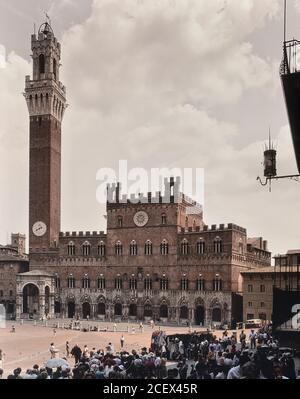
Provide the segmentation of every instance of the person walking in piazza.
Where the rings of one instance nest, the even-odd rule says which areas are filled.
[[[246,333],[245,335],[244,331],[243,329],[240,335],[240,341],[242,349],[244,349],[246,346]]]
[[[70,355],[70,348],[69,343],[70,342],[66,341],[66,356],[69,357]]]
[[[142,321],[139,326],[140,332],[143,333],[144,327]]]
[[[251,349],[256,349],[256,342],[257,336],[254,330],[251,330],[251,332],[249,336],[250,341]]]
[[[84,358],[88,358],[89,356],[89,350],[87,345],[85,345],[83,351],[83,356]]]
[[[56,334],[56,329],[54,327],[53,331],[53,335],[55,338]]]
[[[53,341],[50,345],[50,348],[49,348],[51,359],[55,358],[55,353],[56,355],[57,351],[55,347]]]
[[[75,360],[75,364],[79,363],[82,353],[82,351],[80,347],[79,347],[76,343],[74,347],[73,347],[71,351],[71,355],[74,356]]]
[[[123,349],[125,340],[123,333],[120,340],[121,345],[121,349]]]

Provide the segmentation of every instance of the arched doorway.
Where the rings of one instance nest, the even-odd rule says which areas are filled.
[[[12,315],[15,313],[15,307],[14,303],[8,303],[7,306],[7,314]]]
[[[218,306],[218,308],[214,308],[212,312],[212,322],[220,323],[221,321],[221,310]]]
[[[23,313],[28,314],[33,316],[39,312],[39,290],[37,286],[33,284],[27,284],[23,289]]]
[[[187,320],[189,318],[188,313],[189,315],[188,307],[186,306],[181,306],[180,311],[180,319],[185,319]]]
[[[86,302],[82,304],[82,315],[83,319],[86,319],[90,317],[91,315],[91,308],[90,303]]]
[[[132,317],[136,317],[137,315],[137,308],[136,304],[130,304],[129,309],[129,316]]]
[[[56,314],[60,314],[61,312],[61,305],[60,301],[55,301],[54,308],[55,315]]]
[[[168,318],[168,309],[167,305],[161,305],[160,308],[160,318]]]
[[[114,308],[114,312],[115,316],[122,316],[122,304],[120,303],[116,303]]]
[[[102,315],[102,316],[106,314],[106,312],[105,303],[101,302],[102,303],[98,303],[97,312],[98,315]]]
[[[47,285],[45,288],[45,315],[47,316],[49,314],[50,310],[50,289]]]
[[[152,317],[153,315],[152,308],[151,304],[145,304],[144,309],[144,317]]]
[[[205,310],[203,306],[199,305],[198,305],[195,310],[195,324],[199,326],[203,326],[205,321]]]
[[[73,317],[74,319],[75,313],[75,302],[71,301],[73,302],[68,302],[68,318],[72,319]]]

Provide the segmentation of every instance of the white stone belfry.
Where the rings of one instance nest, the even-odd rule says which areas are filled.
[[[35,116],[52,115],[61,123],[67,106],[66,99],[66,91],[65,87],[59,80],[59,74],[61,54],[61,47],[54,35],[51,26],[46,22],[39,29],[38,35],[33,34],[31,39],[33,64],[33,77],[26,76],[25,87],[25,91],[24,95],[26,100],[30,116]]]

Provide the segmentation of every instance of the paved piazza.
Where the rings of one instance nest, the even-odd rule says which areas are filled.
[[[35,326],[33,322],[26,322],[22,325],[17,322],[7,322],[5,329],[0,329],[0,349],[2,349],[5,355],[4,360],[4,374],[5,378],[14,368],[21,367],[24,372],[27,368],[31,368],[35,364],[41,366],[50,358],[49,349],[50,343],[54,342],[56,348],[60,350],[59,357],[65,357],[65,344],[68,340],[71,348],[77,343],[82,349],[86,343],[90,350],[94,347],[97,349],[104,349],[110,341],[114,346],[115,351],[120,351],[120,340],[122,333],[125,338],[124,350],[130,351],[134,349],[138,351],[143,347],[150,347],[151,342],[152,328],[145,324],[144,331],[140,333],[138,324],[117,323],[117,332],[113,332],[113,323],[82,322],[84,327],[91,326],[99,326],[101,330],[107,328],[111,331],[105,332],[85,332],[60,328],[56,329],[55,337],[53,327],[43,327],[40,322]],[[168,334],[187,333],[188,327],[164,327],[159,327]],[[16,327],[16,332],[12,334],[11,329],[12,325]],[[216,336],[222,336],[222,331],[215,331]],[[67,325],[71,321],[66,320],[59,322]],[[74,365],[73,357],[70,361],[70,366]],[[52,325],[55,321],[50,321],[48,325]],[[206,331],[197,328],[196,331]],[[132,333],[132,329],[135,329],[135,333]],[[128,327],[130,332],[126,332]],[[156,325],[155,330],[159,329]]]

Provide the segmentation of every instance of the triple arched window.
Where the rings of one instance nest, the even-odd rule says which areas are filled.
[[[145,255],[149,256],[153,254],[153,246],[151,241],[149,240],[147,240],[145,244]]]
[[[68,288],[71,289],[75,288],[75,279],[73,275],[71,273],[68,278],[67,284],[68,282]]]
[[[147,290],[152,290],[152,278],[151,280],[150,276],[147,276],[144,281],[144,289]]]
[[[136,256],[138,253],[138,248],[137,244],[135,240],[133,240],[130,244],[130,255],[132,256]]]
[[[137,280],[134,275],[132,275],[129,281],[129,289],[132,290],[137,290]]]
[[[213,290],[216,292],[218,292],[222,290],[222,282],[221,278],[219,274],[216,274],[215,279],[213,281]]]
[[[106,246],[104,242],[102,240],[98,245],[98,255],[102,257],[104,257],[106,254]]]
[[[205,253],[206,249],[206,245],[204,240],[202,239],[200,239],[197,243],[197,254],[199,255],[203,255]]]
[[[85,274],[82,280],[82,288],[85,289],[89,289],[90,287],[90,280],[87,274]]]
[[[217,237],[214,241],[214,252],[217,253],[222,253],[223,251],[223,244],[221,238]]]
[[[74,256],[76,251],[76,250],[74,242],[70,242],[67,247],[67,251],[69,256]]]
[[[119,274],[115,279],[115,289],[117,290],[121,290],[123,286],[123,282],[121,277]]]
[[[169,245],[167,241],[168,240],[163,240],[160,246],[160,251],[161,255],[164,255],[165,256],[169,254]]]
[[[123,254],[123,247],[121,241],[117,241],[115,245],[115,255],[120,256]]]
[[[99,290],[100,289],[102,290],[106,288],[106,282],[104,276],[101,274],[98,278],[97,285]]]
[[[196,287],[197,291],[201,292],[204,291],[205,291],[205,281],[202,275],[199,275],[198,279],[197,280]]]
[[[184,239],[181,244],[181,254],[184,255],[188,255],[189,253],[189,244],[187,240],[185,239]]]
[[[168,290],[168,278],[164,275],[160,280],[160,290],[164,291]]]
[[[89,256],[91,253],[91,245],[87,240],[82,246],[82,252],[83,256]]]
[[[189,287],[189,281],[186,276],[183,276],[181,280],[181,290],[184,291],[188,291]]]

